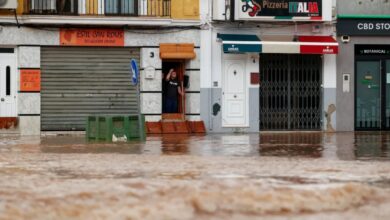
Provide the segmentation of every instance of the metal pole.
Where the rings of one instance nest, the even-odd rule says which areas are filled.
[[[139,136],[140,140],[144,141],[145,139],[144,134],[144,130],[142,124],[142,118],[140,100],[140,73],[138,76],[139,79],[136,81],[138,81],[137,86],[137,98],[138,114],[138,122],[139,132]]]

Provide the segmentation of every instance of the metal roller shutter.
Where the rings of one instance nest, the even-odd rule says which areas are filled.
[[[131,86],[130,68],[129,63],[131,59],[135,59],[139,61],[140,48],[101,48],[79,47],[43,47],[41,53],[41,69],[42,73],[41,80],[42,85],[41,94],[41,125],[43,131],[56,131],[85,130],[85,124],[86,116],[96,114],[112,115],[123,114],[131,114],[136,113],[138,108],[137,103],[136,87]]]

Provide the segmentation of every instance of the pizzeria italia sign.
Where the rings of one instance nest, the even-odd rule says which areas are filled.
[[[322,16],[322,0],[238,0],[238,6],[236,0],[236,14],[237,12],[236,20],[256,20],[273,19],[296,20],[321,20]]]

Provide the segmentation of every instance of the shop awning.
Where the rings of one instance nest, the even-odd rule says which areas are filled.
[[[222,40],[223,45],[223,49],[225,53],[248,53],[252,52],[257,53],[277,53],[300,54],[338,54],[338,42],[331,36],[296,36],[298,37],[290,36],[262,36],[261,39],[256,35],[245,35],[223,34],[218,34],[218,38]]]
[[[175,44],[167,43],[163,43],[161,44],[160,45],[160,58],[163,59],[193,59],[197,56],[194,50],[194,44]]]
[[[223,49],[225,53],[261,53],[262,49],[261,42],[259,38],[255,35],[248,35],[228,34],[217,34],[217,38],[221,39],[223,44]]]
[[[331,36],[296,36],[298,37],[290,36],[262,36],[262,53],[277,53],[300,54],[338,54],[338,42]]]

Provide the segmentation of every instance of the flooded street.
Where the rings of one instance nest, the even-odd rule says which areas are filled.
[[[40,138],[32,137],[0,137],[0,219],[172,219],[185,220],[190,219],[289,219],[390,219],[390,133],[342,133],[334,134],[312,133],[270,133],[243,135],[171,136],[148,137],[147,143],[86,143],[84,136],[48,136]]]

